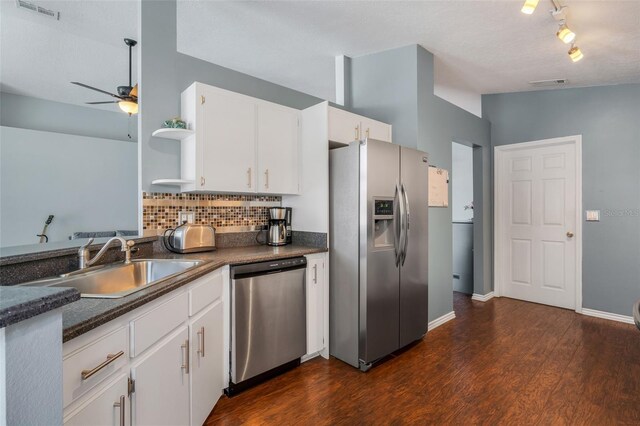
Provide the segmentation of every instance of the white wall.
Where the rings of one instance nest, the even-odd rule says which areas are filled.
[[[452,221],[468,221],[473,219],[473,209],[465,210],[464,206],[470,204],[473,200],[473,148],[457,143],[452,143],[452,171],[451,175],[452,185]]]
[[[48,232],[51,241],[67,240],[73,232],[92,231],[137,230],[137,143],[0,126],[0,247],[37,243],[45,220],[50,213],[56,216]]]
[[[448,67],[446,63],[436,55],[434,58],[434,84],[433,89],[434,95],[439,97],[479,117],[482,117],[482,96],[467,84],[465,80],[456,75],[455,71]]]

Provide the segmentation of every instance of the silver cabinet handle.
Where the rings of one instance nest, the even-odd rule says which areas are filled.
[[[251,180],[252,173],[252,169],[250,168],[249,167],[247,171],[248,179],[248,187],[251,188],[252,184]]]
[[[125,396],[121,395],[119,399],[119,402],[114,403],[113,406],[115,407],[119,407],[119,425],[121,426],[125,426]]]
[[[205,355],[205,329],[203,325],[197,333],[200,337],[199,342],[199,347],[197,351],[197,353],[201,355],[204,359]]]
[[[81,370],[81,376],[82,380],[85,380],[91,377],[110,364],[123,355],[124,355],[124,351],[121,351],[115,354],[108,354],[105,361],[104,361],[97,366],[89,370]]]
[[[267,168],[265,171],[265,188],[269,189],[269,171]]]
[[[205,184],[205,179],[202,175],[201,180],[201,186],[204,186]]]
[[[185,370],[185,374],[189,374],[189,340],[187,339],[181,346],[182,349],[184,349],[183,358],[183,364],[181,365],[181,369]]]
[[[368,139],[370,134],[370,130],[371,129],[367,128],[366,133],[366,138]]]
[[[317,269],[318,267],[316,263],[313,267],[314,273],[313,281],[317,284]]]
[[[353,140],[358,140],[359,138],[359,132],[360,128],[359,130],[360,125],[357,125],[355,128],[355,139]]]

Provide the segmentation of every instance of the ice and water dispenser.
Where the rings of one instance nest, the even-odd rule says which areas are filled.
[[[394,247],[394,216],[393,212],[394,208],[394,202],[393,198],[381,198],[373,198],[373,241],[374,247],[381,248]]]

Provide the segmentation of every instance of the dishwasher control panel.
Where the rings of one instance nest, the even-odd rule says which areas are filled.
[[[306,268],[307,261],[305,257],[296,257],[294,258],[280,259],[278,260],[254,263],[243,265],[232,266],[231,271],[231,278],[236,279],[241,276],[271,273],[289,270],[292,269],[297,269]]]

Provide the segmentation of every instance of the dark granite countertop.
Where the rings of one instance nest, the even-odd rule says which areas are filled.
[[[0,329],[55,309],[76,301],[80,299],[80,293],[76,290],[72,288],[23,287],[6,287],[0,286]]]
[[[158,283],[148,288],[118,299],[105,299],[83,298],[63,308],[63,342],[73,339],[128,312],[164,295],[214,270],[227,265],[235,265],[326,252],[327,248],[322,248],[292,245],[278,247],[258,246],[223,248],[213,252],[209,252],[180,255],[171,253],[154,255],[153,258],[195,259],[204,260],[204,263],[181,274]]]

